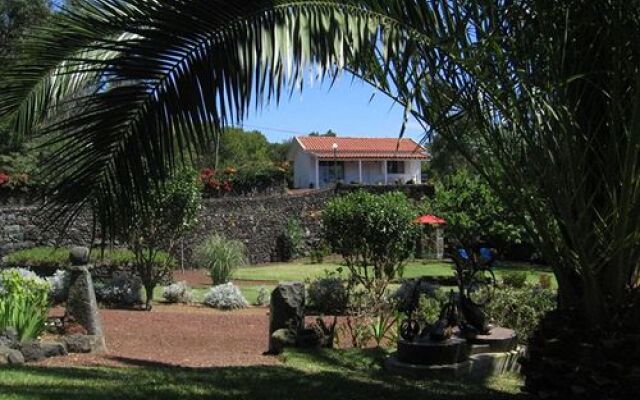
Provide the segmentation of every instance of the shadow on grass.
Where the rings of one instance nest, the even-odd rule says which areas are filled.
[[[121,359],[135,368],[67,368],[25,367],[14,369],[0,369],[0,399],[93,399],[97,400],[126,399],[187,399],[191,400],[208,399],[301,399],[305,400],[360,399],[364,400],[413,398],[454,400],[461,399],[524,399],[524,395],[516,395],[479,385],[460,382],[426,381],[412,381],[386,375],[380,368],[378,362],[384,356],[383,352],[370,351],[363,352],[317,351],[287,353],[287,365],[190,369],[174,367],[131,359]]]

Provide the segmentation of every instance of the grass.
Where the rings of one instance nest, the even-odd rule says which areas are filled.
[[[101,400],[120,399],[186,399],[193,400],[216,399],[278,399],[332,400],[357,399],[367,400],[405,398],[444,400],[523,399],[527,397],[519,393],[520,379],[512,375],[506,375],[482,383],[458,382],[448,382],[433,380],[411,381],[386,375],[379,366],[384,353],[373,350],[329,350],[310,352],[289,350],[284,355],[285,364],[281,366],[265,366],[188,369],[147,365],[135,359],[128,362],[140,368],[54,368],[40,367],[0,368],[0,398],[10,400],[42,399],[65,400],[69,398]]]
[[[264,266],[255,266],[240,268],[234,274],[234,279],[245,280],[260,280],[277,282],[282,281],[303,281],[307,279],[312,279],[324,276],[327,271],[334,272],[342,266],[336,262],[327,262],[323,264],[309,264],[302,261],[297,261],[291,263],[271,264]],[[403,277],[408,278],[423,276],[442,276],[453,275],[453,267],[451,263],[439,261],[412,261],[406,266]],[[546,267],[523,263],[508,263],[502,265],[498,265],[494,269],[498,278],[506,271],[522,271],[527,272],[527,280],[532,283],[538,282],[539,275],[552,272]]]
[[[60,267],[64,267],[70,265],[69,256],[69,249],[65,248],[43,247],[36,247],[34,248],[17,251],[10,254],[6,257],[6,264],[13,266],[37,266],[42,265]],[[124,249],[107,249],[93,248],[91,256],[91,261],[99,264],[106,264],[121,265],[135,261],[135,256],[130,250]],[[160,261],[168,260],[174,262],[166,252],[159,252],[156,259]]]

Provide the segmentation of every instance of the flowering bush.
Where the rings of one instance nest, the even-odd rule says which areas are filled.
[[[1,187],[8,184],[10,181],[10,176],[4,173],[5,172],[0,172],[0,187]]]
[[[203,187],[203,190],[206,195],[217,197],[232,193],[238,195],[269,192],[277,188],[284,188],[290,173],[290,169],[288,165],[282,166],[271,164],[260,164],[256,165],[245,166],[239,170],[231,167],[220,170],[216,170],[212,168],[205,168],[201,170],[199,179]]]
[[[246,308],[249,304],[248,302],[241,292],[239,288],[231,283],[224,284],[212,287],[209,292],[205,296],[203,302],[207,306],[223,310],[232,310]]]
[[[140,280],[125,273],[118,272],[113,274],[112,280],[105,282],[96,282],[95,287],[95,292],[97,300],[103,304],[112,307],[129,307],[143,303],[142,302],[141,290],[142,285]]]
[[[220,195],[231,192],[233,188],[232,178],[236,171],[232,168],[228,168],[221,172],[215,170],[211,168],[204,168],[200,174],[200,181],[204,187],[204,191],[214,195]]]
[[[190,303],[193,299],[193,294],[186,282],[179,282],[166,286],[163,290],[163,297],[167,303]]]
[[[17,268],[0,271],[0,332],[10,327],[17,330],[20,341],[35,339],[44,329],[49,307],[48,295],[50,288],[49,283],[28,270]]]

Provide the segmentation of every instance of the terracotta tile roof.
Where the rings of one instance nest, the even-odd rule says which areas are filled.
[[[397,138],[364,138],[342,137],[303,136],[295,138],[304,150],[311,153],[321,158],[334,159],[334,153],[333,147],[334,143],[338,145],[336,154],[338,159],[427,159],[428,155],[425,149],[413,140],[406,138],[398,140]]]

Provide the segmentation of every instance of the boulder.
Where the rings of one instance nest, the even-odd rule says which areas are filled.
[[[66,348],[69,353],[97,353],[104,352],[106,348],[104,341],[104,337],[100,336],[90,335],[73,335],[64,337],[64,344]]]
[[[288,283],[281,283],[272,291],[270,306],[269,354],[279,354],[282,350],[279,342],[274,341],[273,334],[277,331],[284,329],[289,330],[291,335],[295,336],[304,329],[305,289],[303,282],[292,282]]]
[[[19,344],[18,335],[17,331],[13,328],[7,328],[0,336],[0,347],[4,346],[5,347],[13,349],[17,348],[18,344]]]
[[[0,365],[20,365],[24,364],[25,360],[23,355],[20,351],[6,347],[0,345]]]
[[[297,342],[297,337],[291,330],[287,329],[279,329],[272,333],[270,340],[270,353],[275,354],[281,354],[285,347],[290,346],[295,346]]]
[[[43,342],[40,344],[46,358],[65,356],[68,355],[67,349],[65,344],[58,342]]]
[[[20,346],[20,351],[24,357],[24,361],[28,362],[42,361],[45,357],[45,353],[40,342],[38,341],[29,341],[23,342]]]

